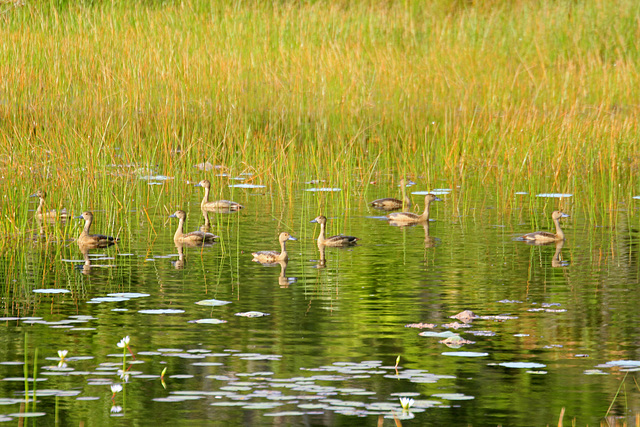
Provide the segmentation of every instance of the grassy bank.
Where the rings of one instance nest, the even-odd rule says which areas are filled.
[[[468,198],[487,193],[508,211],[513,206],[514,191],[575,193],[575,206],[597,222],[610,210],[633,204],[632,196],[640,193],[637,176],[640,159],[638,148],[640,4],[632,0],[608,1],[420,2],[327,2],[229,3],[192,0],[180,2],[35,2],[14,8],[7,4],[0,18],[0,158],[3,180],[3,226],[6,232],[18,228],[26,215],[25,196],[37,187],[55,187],[74,203],[125,211],[134,204],[157,209],[157,196],[180,197],[182,182],[203,176],[193,165],[205,161],[226,166],[233,174],[249,172],[283,201],[299,182],[318,177],[345,190],[343,194],[371,195],[370,181],[387,181],[407,172],[427,188],[454,187],[452,215],[469,208]],[[139,185],[136,170],[147,167],[176,179],[160,191]]]

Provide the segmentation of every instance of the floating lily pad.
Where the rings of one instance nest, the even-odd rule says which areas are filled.
[[[547,198],[566,198],[574,196],[572,195],[574,194],[566,193],[541,193],[536,195],[536,197]]]
[[[0,405],[10,405],[15,404],[24,403],[24,398],[19,399],[9,398],[0,398]]]
[[[72,291],[65,289],[34,289],[33,291],[34,293],[51,294],[58,294],[69,293]]]
[[[410,194],[417,195],[425,195],[429,194],[438,195],[446,195],[450,194],[452,190],[450,189],[434,189],[430,191],[419,191],[413,192]]]
[[[497,364],[500,366],[507,367],[507,368],[526,369],[544,368],[546,365],[540,363],[530,362],[504,362]]]
[[[306,414],[304,412],[294,411],[287,411],[285,412],[269,413],[265,413],[264,416],[282,417],[289,416],[301,416]]]
[[[341,188],[331,188],[323,187],[321,188],[310,188],[305,190],[305,191],[312,192],[337,192],[341,191]]]
[[[229,301],[225,301],[213,299],[208,299],[206,300],[202,300],[195,303],[195,304],[199,305],[208,306],[220,306],[232,303]]]
[[[238,316],[250,318],[254,318],[258,317],[269,316],[269,313],[265,313],[257,311],[251,311],[247,312],[235,313],[236,316]]]
[[[107,296],[112,297],[129,298],[127,299],[135,298],[146,297],[150,296],[150,294],[142,293],[109,293],[111,294],[107,294]]]
[[[146,309],[144,310],[139,310],[138,313],[147,314],[175,314],[184,313],[185,311],[186,310],[176,309]]]
[[[444,352],[441,354],[445,356],[464,357],[485,357],[489,355],[489,353],[481,352],[460,351],[458,352]]]
[[[121,302],[130,300],[128,298],[118,297],[95,297],[88,301],[87,302],[87,303],[94,304],[98,304],[104,302]]]
[[[446,338],[451,337],[457,336],[459,335],[451,331],[438,332],[430,331],[425,331],[420,333],[417,335],[428,337]]]
[[[48,414],[45,412],[22,412],[20,413],[14,413],[8,414],[9,417],[22,418],[28,418],[45,416]]]
[[[445,393],[441,394],[435,394],[432,396],[447,400],[457,400],[455,401],[464,400],[472,400],[476,398],[472,396],[468,396],[460,393]]]
[[[192,320],[188,322],[190,323],[207,324],[220,324],[227,323],[227,321],[213,318],[207,318],[205,319]]]
[[[607,362],[603,365],[599,365],[599,366],[610,367],[615,367],[613,366],[622,367],[640,367],[640,361],[636,360],[618,360],[616,361],[611,361]]]
[[[263,185],[253,184],[248,184],[244,183],[242,184],[235,184],[227,186],[229,187],[238,188],[251,189],[264,188],[267,186]]]

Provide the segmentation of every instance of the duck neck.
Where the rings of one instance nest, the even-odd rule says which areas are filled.
[[[419,221],[422,222],[428,222],[430,213],[430,206],[431,202],[426,202],[424,211],[419,217]]]
[[[556,230],[556,238],[559,240],[564,240],[564,233],[561,228],[559,219],[554,219],[555,226]]]
[[[180,239],[183,235],[183,230],[184,220],[183,218],[179,218],[179,223],[176,231],[174,235],[174,240]]]
[[[206,204],[208,201],[210,189],[210,187],[204,187],[204,195],[203,199],[201,203],[201,206]]]
[[[83,236],[89,235],[89,231],[92,223],[92,219],[90,218],[85,220],[85,224],[83,230],[81,234]]]
[[[44,204],[44,198],[40,197],[39,200],[39,204],[36,210],[36,214],[41,214],[43,210]]]
[[[277,259],[280,261],[284,261],[288,259],[288,255],[286,251],[286,241],[281,241],[281,252]]]
[[[326,240],[325,231],[326,224],[324,223],[320,223],[320,233],[317,240],[319,244],[321,244]]]

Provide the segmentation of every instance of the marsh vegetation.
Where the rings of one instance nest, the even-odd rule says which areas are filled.
[[[141,420],[159,412],[176,425],[184,406],[166,409],[168,394],[187,396],[215,380],[215,399],[237,402],[251,395],[256,406],[240,409],[219,402],[217,412],[229,423],[241,424],[245,413],[257,424],[271,424],[261,391],[281,381],[313,400],[284,407],[320,423],[351,425],[359,414],[370,424],[373,416],[404,413],[395,398],[415,396],[414,414],[422,423],[507,424],[512,420],[553,424],[565,406],[565,418],[592,425],[609,412],[623,417],[639,412],[638,388],[627,383],[624,405],[616,396],[627,366],[616,361],[637,361],[638,243],[640,53],[638,49],[640,5],[635,1],[405,1],[213,2],[201,0],[147,2],[53,0],[49,2],[0,2],[0,235],[5,347],[0,356],[4,378],[38,375],[44,353],[53,356],[63,343],[76,359],[76,374],[49,376],[57,390],[82,389],[86,400],[67,399],[59,416],[74,423],[108,424],[108,416],[89,403],[105,383],[74,381],[109,360],[112,344],[131,334],[139,362],[148,363],[133,378],[123,416]],[[412,227],[391,227],[368,204],[374,199],[399,196],[401,177],[416,183],[406,189],[414,213],[422,212],[427,191],[445,200],[432,205],[432,221]],[[466,309],[495,318],[473,321],[482,327],[461,337],[442,336],[449,344],[475,346],[476,354],[443,355],[442,344],[404,324],[435,323],[443,335],[449,316]],[[97,232],[121,239],[114,247],[82,251],[74,242],[82,226],[71,217],[94,211]],[[204,248],[174,243],[170,214],[181,209],[188,215],[187,229],[218,234],[217,242]],[[536,230],[552,230],[551,211],[571,213],[562,225],[568,240],[546,247],[514,242],[513,237]],[[318,231],[308,221],[325,214],[332,228],[361,239],[354,248],[317,247]],[[280,231],[300,239],[289,246],[289,262],[270,268],[251,262],[251,251],[276,248]],[[245,207],[239,211],[200,211],[203,179],[211,182],[209,200],[233,200]],[[172,405],[191,405],[195,418],[205,420],[214,395],[196,395],[202,401],[172,399]],[[32,387],[6,380],[0,398],[14,398]],[[168,392],[154,379],[168,364],[174,380]],[[300,371],[326,372],[294,387]],[[61,407],[47,399],[40,409],[57,418]],[[190,356],[212,353],[210,364],[191,365]],[[325,392],[357,398],[314,402]],[[46,190],[43,212],[29,195]],[[55,208],[70,218],[37,218]],[[531,374],[509,364],[537,362]],[[404,361],[397,373],[391,368],[399,353]],[[297,413],[278,415],[295,425]],[[235,384],[256,375],[252,384]]]

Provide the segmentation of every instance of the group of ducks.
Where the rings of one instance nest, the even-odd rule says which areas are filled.
[[[178,245],[200,245],[214,242],[218,236],[206,231],[195,231],[184,234],[184,226],[186,219],[186,214],[183,210],[179,210],[169,217],[179,219],[177,230],[174,235],[174,242]],[[91,234],[90,230],[93,220],[93,212],[86,211],[79,216],[74,217],[85,221],[84,227],[77,241],[80,246],[86,248],[102,248],[110,246],[118,242],[119,238],[98,234]],[[425,205],[423,213],[419,215],[409,212],[396,212],[386,215],[387,219],[394,225],[404,226],[418,224],[428,224],[431,202],[442,200],[432,194],[426,194],[425,199]],[[327,246],[332,247],[343,247],[355,245],[360,238],[340,234],[326,238],[326,228],[327,218],[321,214],[310,222],[320,224],[320,232],[316,242],[321,249]],[[564,240],[564,234],[560,226],[560,219],[569,216],[559,211],[553,211],[552,218],[556,229],[555,233],[540,231],[526,234],[520,238],[526,241],[542,244]],[[204,196],[200,206],[203,211],[234,212],[244,208],[241,204],[227,200],[208,201],[211,185],[208,180],[202,180],[195,186],[204,187]],[[280,252],[274,251],[262,251],[252,253],[254,261],[264,264],[287,263],[286,241],[297,239],[286,232],[279,233]],[[403,199],[388,198],[378,199],[370,203],[372,207],[387,211],[397,210],[411,206],[411,202],[405,192],[406,182],[403,178],[400,182]],[[36,210],[35,216],[39,220],[68,219],[69,215],[64,208],[60,211],[52,210],[44,211],[45,192],[40,190],[30,196],[39,198],[40,202]]]

